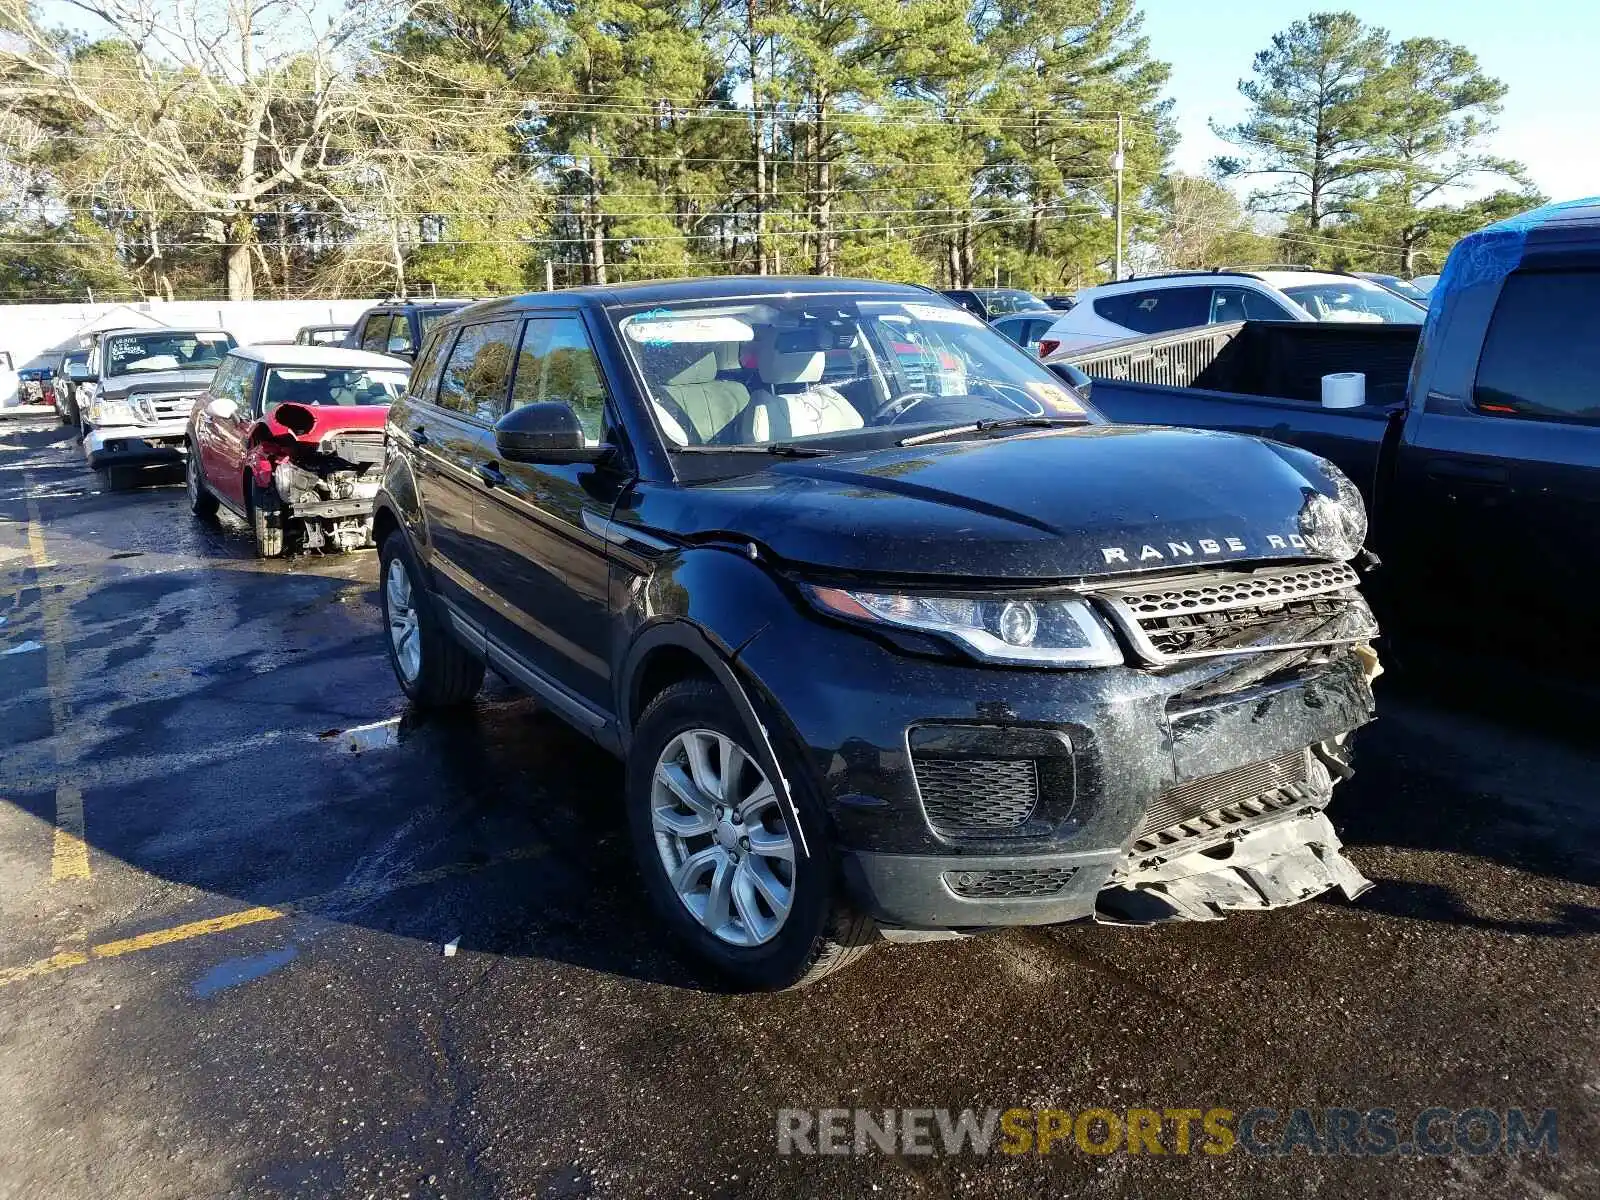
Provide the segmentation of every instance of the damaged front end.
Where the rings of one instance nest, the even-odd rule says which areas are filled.
[[[1108,924],[1145,924],[1169,920],[1216,920],[1233,911],[1264,910],[1290,906],[1336,887],[1352,900],[1373,886],[1347,858],[1325,812],[1335,780],[1349,774],[1340,743],[1326,742],[1287,755],[1174,788],[1153,803],[1123,863],[1115,869],[1097,900],[1096,919]]]
[[[372,546],[372,506],[381,481],[387,408],[376,406],[351,406],[330,408],[284,403],[256,424],[248,463],[256,486],[275,503],[277,518],[296,531],[298,544],[304,549],[348,551]]]

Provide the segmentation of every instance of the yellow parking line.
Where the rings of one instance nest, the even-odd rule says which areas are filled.
[[[155,931],[133,937],[94,945],[90,950],[94,958],[114,957],[211,934],[224,932],[244,926],[280,918],[287,914],[284,910],[265,907],[253,908]]]
[[[339,904],[369,902],[403,889],[472,874],[494,867],[542,855],[544,847],[519,848],[483,863],[450,863],[383,884],[363,884],[337,889],[276,907],[258,906],[121,939],[94,944],[86,952],[68,951],[16,967],[0,969],[0,987],[84,965],[95,959],[111,958],[239,928]]]
[[[27,495],[28,525],[27,536],[30,555],[38,576],[46,661],[46,675],[54,737],[52,741],[57,767],[55,834],[52,855],[52,881],[87,879],[91,874],[86,840],[82,791],[76,784],[60,778],[73,759],[65,743],[71,732],[70,683],[67,666],[64,613],[60,594],[42,578],[50,563],[31,472],[23,473]]]
[[[90,873],[87,846],[84,840],[84,824],[82,792],[76,785],[64,782],[58,784],[56,790],[56,824],[52,857],[52,880],[90,878]]]

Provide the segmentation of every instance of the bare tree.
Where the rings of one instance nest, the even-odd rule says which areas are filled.
[[[286,202],[324,206],[363,234],[376,215],[398,255],[397,207],[417,198],[404,179],[448,172],[452,132],[474,139],[503,116],[489,100],[456,92],[386,86],[382,63],[368,49],[409,14],[414,0],[353,0],[335,14],[314,0],[70,0],[103,34],[88,44],[45,27],[27,0],[0,0],[0,23],[13,32],[0,46],[0,98],[51,127],[81,129],[82,151],[55,167],[73,186],[124,199],[140,193],[161,195],[219,249],[228,298],[252,299],[259,267],[266,267],[259,230],[280,224]],[[419,146],[414,135],[420,121],[431,142]],[[148,231],[159,256],[159,234],[153,224]],[[395,274],[403,287],[403,263]]]

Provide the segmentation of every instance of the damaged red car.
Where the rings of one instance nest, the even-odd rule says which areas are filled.
[[[405,388],[410,364],[391,357],[345,348],[295,345],[257,345],[235,349],[224,358],[207,390],[196,399],[188,430],[186,471],[190,505],[197,518],[213,519],[221,506],[232,510],[250,525],[259,556],[272,558],[296,550],[351,550],[371,545],[372,506],[384,459],[384,430],[388,406]]]

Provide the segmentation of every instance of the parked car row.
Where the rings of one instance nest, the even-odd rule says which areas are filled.
[[[1587,446],[1600,371],[1592,325],[1600,220],[1567,214],[1470,239],[1446,271],[1407,391],[1405,370],[1419,330],[1402,298],[1363,280],[1230,272],[1136,280],[1090,291],[1060,319],[1147,291],[1159,309],[1192,288],[1215,353],[1164,354],[1169,340],[1137,341],[1048,365],[998,330],[1011,315],[915,287],[836,278],[722,278],[584,288],[472,303],[380,306],[348,335],[387,349],[227,346],[185,423],[190,505],[201,519],[226,506],[250,521],[262,552],[376,542],[387,653],[400,689],[421,709],[469,706],[490,667],[624,762],[627,830],[655,913],[701,959],[752,988],[796,987],[852,962],[878,940],[925,940],[1021,923],[1203,921],[1371,887],[1345,855],[1324,810],[1352,763],[1351,733],[1372,718],[1378,625],[1362,591],[1380,562],[1368,549],[1367,491],[1382,527],[1406,521],[1406,479],[1435,478],[1440,501],[1392,553],[1439,587],[1429,602],[1498,635],[1550,616],[1537,597],[1572,582],[1551,563],[1529,564],[1508,603],[1453,592],[1430,547],[1460,489],[1517,477],[1507,454],[1595,473]],[[1395,410],[1299,424],[1291,410],[1334,416],[1302,392],[1355,346],[1370,370],[1372,399]],[[1244,433],[1109,424],[1094,404],[1157,424],[1189,401],[1184,422]],[[1529,545],[1530,530],[1490,525],[1505,547]],[[1481,422],[1527,434],[1471,441]],[[1250,320],[1257,301],[1281,315]]]

